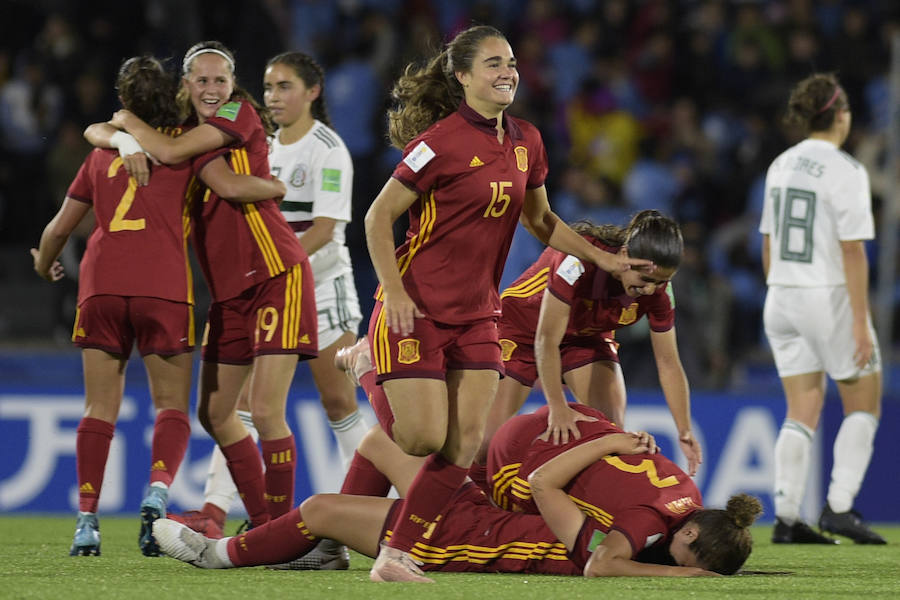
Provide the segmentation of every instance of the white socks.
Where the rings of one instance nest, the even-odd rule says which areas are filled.
[[[775,491],[774,498],[775,515],[790,526],[800,518],[800,508],[804,495],[808,472],[814,430],[799,422],[791,419],[785,419],[777,438],[774,450]]]
[[[214,504],[227,514],[233,501],[237,496],[237,490],[227,466],[227,462],[221,450],[217,445],[212,453],[208,469],[207,479],[204,489],[205,502]],[[256,443],[259,439],[259,435],[253,423],[250,411],[236,411],[239,417]]]
[[[336,438],[344,472],[346,473],[352,460],[355,451],[363,438],[370,428],[364,420],[358,409],[348,416],[338,421],[329,421],[329,424],[333,431]]]
[[[834,462],[827,497],[828,504],[834,512],[839,513],[849,511],[860,488],[872,455],[874,438],[880,421],[869,412],[857,411],[845,416],[834,443]]]

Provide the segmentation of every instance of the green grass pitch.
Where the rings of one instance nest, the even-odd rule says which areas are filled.
[[[741,576],[687,579],[673,578],[629,578],[591,579],[568,577],[485,574],[433,574],[436,585],[376,584],[367,581],[371,559],[354,553],[348,572],[305,572],[271,571],[261,567],[226,570],[202,570],[171,559],[142,557],[137,547],[138,518],[101,517],[102,557],[68,557],[68,550],[74,529],[75,517],[0,516],[0,599],[55,598],[100,600],[108,598],[169,600],[230,599],[300,600],[335,599],[395,600],[405,594],[409,600],[454,599],[601,599],[649,598],[661,593],[670,598],[713,599],[738,598],[743,599],[900,598],[900,525],[874,527],[889,540],[888,546],[859,546],[845,539],[841,545],[833,547],[770,544],[771,526],[754,527],[755,548]],[[236,527],[229,522],[228,532]]]

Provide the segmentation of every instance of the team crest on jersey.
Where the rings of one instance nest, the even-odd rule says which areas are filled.
[[[419,361],[421,357],[419,351],[420,341],[412,338],[409,338],[398,341],[398,361],[402,364],[411,364]]]
[[[513,353],[517,346],[517,345],[514,341],[507,339],[500,339],[499,341],[501,348],[501,357],[503,362],[508,362],[511,358]]]
[[[629,306],[622,310],[618,323],[622,325],[629,325],[637,320],[637,311],[638,305],[635,301]]]
[[[523,172],[527,172],[528,168],[528,161],[527,148],[523,146],[517,146],[514,150],[516,157],[516,162],[518,170]]]
[[[307,178],[307,167],[303,164],[298,164],[291,174],[289,181],[290,185],[295,188],[300,188],[304,186]]]

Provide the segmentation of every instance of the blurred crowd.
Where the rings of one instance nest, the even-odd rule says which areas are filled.
[[[355,221],[348,230],[360,296],[366,310],[376,281],[365,249],[362,216],[401,155],[387,144],[385,114],[392,82],[407,62],[424,60],[458,30],[474,23],[492,24],[506,33],[519,61],[520,86],[510,113],[534,122],[543,134],[551,165],[548,187],[552,205],[563,219],[623,224],[637,210],[654,207],[681,222],[687,248],[674,282],[682,358],[693,387],[722,387],[733,383],[738,364],[767,355],[760,317],[766,287],[761,273],[759,224],[765,168],[778,153],[801,137],[780,123],[790,85],[814,71],[836,71],[850,97],[855,127],[846,148],[869,168],[876,216],[892,180],[885,168],[891,38],[900,31],[900,4],[892,0],[273,0],[139,0],[127,3],[109,1],[5,0],[0,37],[0,244],[25,248],[36,243],[43,226],[55,212],[89,147],[80,135],[87,124],[107,120],[118,105],[112,83],[121,59],[144,52],[169,59],[174,72],[186,48],[200,39],[219,39],[236,52],[238,81],[261,100],[262,70],[267,58],[291,48],[312,54],[326,69],[326,97],[332,121],[353,155],[355,166]],[[622,363],[630,384],[654,383],[646,333],[638,330],[623,340]],[[541,249],[528,235],[517,235],[503,282],[509,283],[537,257]],[[878,245],[870,244],[870,260],[875,264]]]

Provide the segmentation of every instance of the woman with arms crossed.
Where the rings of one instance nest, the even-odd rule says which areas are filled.
[[[481,442],[486,416],[502,370],[496,324],[500,307],[497,287],[518,218],[540,241],[611,271],[626,270],[630,265],[648,264],[600,251],[566,226],[549,208],[544,182],[547,170],[546,154],[539,133],[531,124],[507,115],[505,109],[512,103],[518,82],[515,58],[505,37],[493,27],[475,26],[460,33],[423,68],[408,67],[392,92],[400,105],[390,113],[391,140],[405,155],[365,216],[369,252],[381,285],[368,329],[372,355],[396,420],[393,431],[398,445],[409,454],[428,457],[412,486],[393,528],[394,536],[383,548],[370,574],[374,581],[416,581],[423,576],[406,554],[416,540],[431,535],[449,498],[462,483]],[[411,220],[405,244],[394,250],[392,225],[407,209]]]
[[[55,262],[75,225],[93,208],[97,220],[80,267],[78,308],[72,341],[83,350],[86,411],[77,431],[76,454],[79,490],[79,516],[70,555],[100,555],[99,524],[96,515],[103,476],[124,387],[125,366],[135,342],[143,358],[157,415],[151,448],[150,492],[141,504],[142,522],[139,544],[144,554],[158,554],[149,529],[153,518],[165,515],[165,494],[183,458],[190,434],[188,416],[194,334],[192,278],[186,252],[186,230],[190,218],[185,197],[192,174],[189,163],[155,168],[148,185],[139,186],[123,169],[123,160],[110,150],[96,149],[86,158],[59,212],[46,227],[38,249],[32,249],[35,271],[52,282],[63,277],[60,265]],[[172,104],[173,82],[153,57],[134,57],[122,63],[115,86],[123,106],[163,129],[161,135],[179,135],[177,115]],[[223,163],[221,171],[211,167],[207,174],[209,184],[230,194],[261,198],[280,190],[273,182],[234,174]]]
[[[852,538],[856,543],[884,544],[886,540],[866,526],[852,507],[872,455],[874,437],[879,423],[882,386],[880,354],[868,307],[868,264],[863,241],[875,237],[869,183],[866,168],[840,149],[851,129],[851,114],[847,96],[834,75],[815,74],[795,85],[788,103],[787,120],[803,127],[809,137],[782,153],[766,171],[765,200],[759,231],[763,234],[762,260],[769,287],[763,313],[765,329],[786,396],[787,414],[775,444],[775,501],[776,523],[772,542],[833,544],[837,542],[814,531],[799,518],[808,473],[812,441],[824,403],[827,375],[836,381],[846,415],[833,444],[834,463],[826,502],[819,519],[820,529]]]
[[[272,198],[251,204],[230,203],[211,190],[197,189],[193,243],[212,297],[203,346],[198,410],[200,421],[220,447],[254,526],[289,510],[293,499],[296,456],[295,442],[285,417],[287,395],[298,360],[312,358],[317,354],[317,325],[313,284],[308,258]],[[188,50],[183,61],[182,85],[177,98],[180,107],[197,125],[179,138],[166,139],[129,111],[118,111],[111,122],[132,134],[146,151],[166,164],[194,157],[193,169],[201,175],[219,156],[228,155],[233,171],[269,177],[267,134],[253,99],[235,83],[233,55],[221,42],[200,42]],[[246,381],[249,388],[249,404],[253,422],[260,434],[265,474],[260,463],[260,452],[236,413],[237,400]]]

